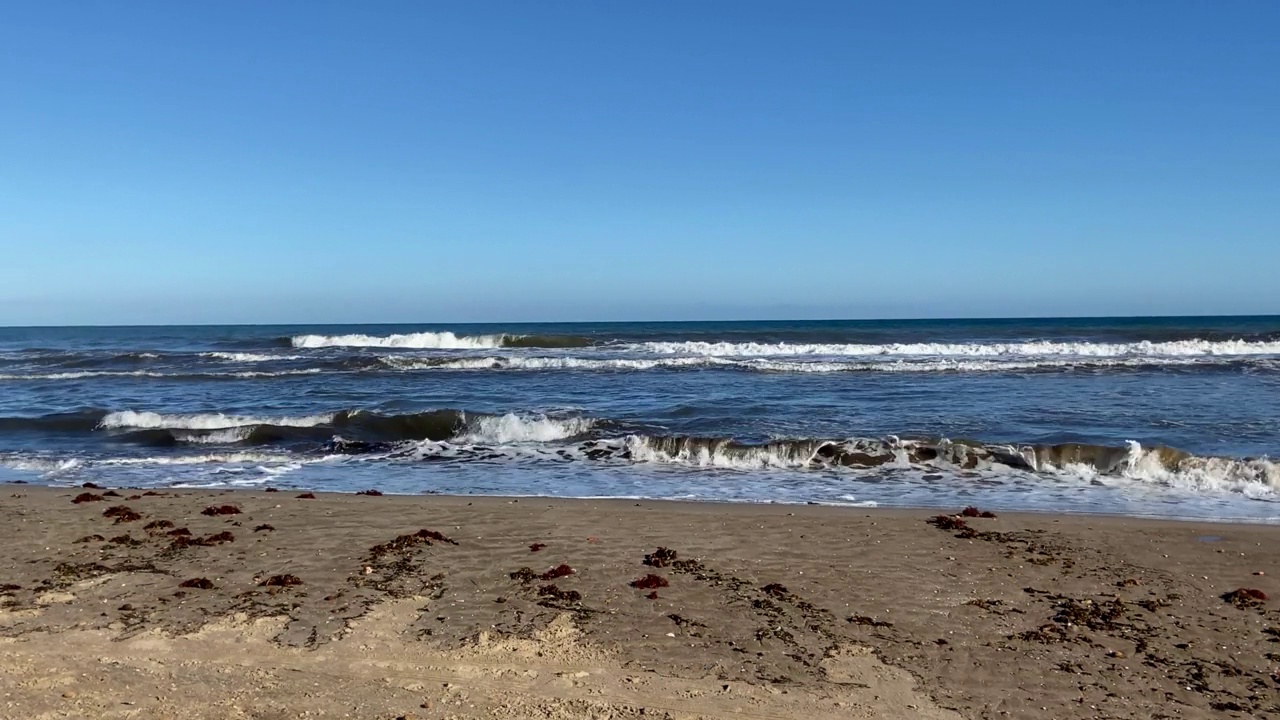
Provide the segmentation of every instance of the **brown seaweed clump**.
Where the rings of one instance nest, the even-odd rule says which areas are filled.
[[[234,542],[234,535],[228,531],[224,531],[219,533],[213,534],[203,537],[193,537],[189,534],[176,536],[172,543],[171,547],[175,549],[179,549],[196,546],[205,547],[215,546],[228,542]]]
[[[653,600],[659,600],[659,595],[656,590],[646,595],[646,599]]]
[[[242,510],[235,505],[225,504],[218,506],[210,506],[201,511],[201,515],[212,516],[241,514]]]
[[[851,616],[845,620],[849,623],[862,626],[881,628],[893,627],[893,623],[885,621],[876,620],[868,616]]]
[[[279,492],[279,489],[274,487],[268,487],[264,489],[264,492],[271,493],[275,493]]]
[[[669,583],[666,578],[655,574],[649,574],[641,578],[635,580],[630,583],[630,586],[637,589],[650,590],[668,587]]]
[[[103,493],[103,497],[121,497],[120,493],[113,490],[109,490]]]
[[[313,492],[305,492],[296,496],[297,499],[317,499]]]
[[[995,513],[988,511],[983,511],[974,506],[968,506],[961,511],[960,516],[968,518],[980,518],[993,519],[997,517]]]
[[[269,577],[259,582],[259,586],[264,587],[285,587],[298,586],[303,584],[302,580],[296,576],[291,574],[282,574]]]
[[[99,534],[94,534],[82,537],[74,541],[74,543],[104,542],[106,538]]]
[[[114,518],[116,524],[136,521],[142,519],[142,515],[134,511],[129,507],[121,505],[122,506],[114,506],[109,508],[103,512],[103,517]]]
[[[527,584],[538,578],[538,574],[533,569],[526,566],[510,573],[509,576],[512,580],[517,580],[525,584]]]
[[[368,489],[366,490],[358,491],[355,495],[378,497],[384,495],[381,491],[374,489]]]
[[[192,535],[191,531],[184,527],[182,528],[177,528],[166,533],[167,535],[175,537],[190,536]]]
[[[75,504],[80,504],[88,502],[95,502],[104,500],[102,495],[86,492],[85,492],[76,496],[72,501]]]
[[[544,597],[548,597],[556,601],[572,603],[580,602],[582,597],[579,592],[571,590],[561,590],[554,584],[549,584],[540,587],[538,591],[538,595]]]
[[[538,552],[542,550],[548,546],[542,543],[534,543],[529,546],[530,552]]]
[[[1223,600],[1239,608],[1248,608],[1260,606],[1268,600],[1267,594],[1262,590],[1251,588],[1239,588],[1222,595]]]
[[[937,515],[927,520],[926,522],[942,530],[962,530],[970,528],[965,520],[957,516],[941,515]]]
[[[441,542],[457,546],[458,543],[437,531],[422,529],[414,533],[399,536],[388,542],[371,547],[370,552],[375,556],[383,555],[388,553],[407,550],[422,544],[431,545],[433,541]]]
[[[539,579],[546,581],[552,580],[568,576],[575,573],[574,569],[566,564],[561,564],[545,572],[539,576]]]
[[[274,531],[275,529],[272,525],[268,524],[262,524],[255,527],[253,531],[256,532],[270,531]]]
[[[658,547],[654,552],[645,556],[644,563],[645,565],[657,568],[667,567],[677,560],[678,554],[676,551],[663,547]]]
[[[206,578],[200,577],[202,578],[193,578],[180,583],[180,587],[186,588],[209,589],[214,589],[214,584]]]
[[[105,489],[104,487],[92,482],[86,482],[80,486],[85,489],[97,490],[101,490]]]
[[[144,544],[141,540],[137,540],[127,533],[110,539],[109,542],[113,544],[122,545],[129,547],[137,547]]]
[[[174,527],[174,523],[168,520],[157,520],[151,522],[144,526],[144,530],[151,532],[160,532]]]

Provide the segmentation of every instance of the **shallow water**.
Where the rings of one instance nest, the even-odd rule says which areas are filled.
[[[280,486],[417,493],[656,497],[713,500],[947,506],[975,503],[1000,508],[1271,521],[1280,516],[1280,469],[1267,458],[1275,452],[1280,404],[1280,317],[871,322],[661,323],[473,326],[213,327],[0,329],[0,480],[138,485]]]

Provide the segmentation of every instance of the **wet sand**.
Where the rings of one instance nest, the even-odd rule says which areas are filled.
[[[1164,718],[1280,717],[1280,529],[1272,527],[1026,514],[928,523],[937,512],[619,501],[377,496],[181,490],[152,493],[15,486],[0,487],[0,718]]]

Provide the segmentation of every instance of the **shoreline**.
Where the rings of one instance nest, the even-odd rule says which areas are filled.
[[[0,503],[8,539],[0,547],[1,717],[261,718],[324,717],[576,718],[869,717],[911,718],[1280,717],[1280,552],[1272,525],[1035,513],[1005,513],[966,521],[972,532],[941,529],[926,522],[938,510],[678,501],[354,494],[191,489],[117,490],[119,496],[73,503],[76,495],[105,491],[6,484]],[[1222,595],[1241,587],[1261,590],[1269,600],[1231,604]],[[677,557],[644,562],[665,547]],[[203,513],[227,504],[241,512]]]
[[[871,500],[868,504],[825,501],[769,501],[705,499],[655,498],[640,496],[581,496],[484,494],[470,495],[443,493],[407,493],[379,490],[380,497],[397,498],[474,500],[480,499],[566,502],[643,503],[719,507],[828,508],[853,512],[948,513],[960,510],[954,504],[920,505],[885,505]],[[1280,526],[1280,504],[1277,504],[1277,515],[1272,518],[1261,519],[1250,517],[1205,517],[1182,515],[1130,514],[1053,509],[1003,509],[998,505],[989,506],[1007,516],[1091,518],[1176,523],[1238,525],[1265,527]],[[300,493],[307,492],[338,497],[357,497],[368,491],[343,491],[296,487],[292,488],[264,485],[252,487],[195,487],[175,486],[153,487],[123,486],[99,486],[98,490],[172,492],[239,493]],[[51,485],[19,480],[0,482],[0,493],[12,488],[23,489],[39,488],[66,492],[83,490],[88,483],[69,485]]]

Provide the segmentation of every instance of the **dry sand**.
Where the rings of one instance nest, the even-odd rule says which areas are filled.
[[[526,499],[318,495],[180,490],[71,502],[80,491],[6,485],[0,504],[0,718],[1117,718],[1280,717],[1280,591],[1276,527],[1014,514],[968,521],[969,531],[927,525],[928,511]],[[1231,604],[1222,595],[1239,587],[1256,588],[1272,599]],[[226,503],[242,513],[205,516],[204,508]],[[650,574],[664,587],[636,589],[629,584]],[[676,555],[644,561],[662,546]],[[291,574],[300,584],[269,585]],[[561,564],[573,574],[550,577]]]

